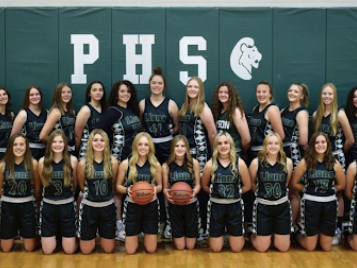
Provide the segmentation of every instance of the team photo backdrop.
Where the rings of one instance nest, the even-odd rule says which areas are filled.
[[[138,89],[139,100],[149,95],[148,82],[153,67],[161,66],[167,79],[166,95],[174,99],[180,107],[184,99],[185,85],[188,79],[193,76],[199,76],[204,80],[207,104],[211,104],[213,90],[219,82],[230,81],[236,84],[248,114],[256,103],[255,86],[261,80],[268,80],[273,86],[275,102],[282,108],[287,105],[286,96],[287,89],[292,82],[306,83],[310,89],[311,97],[310,112],[316,109],[320,89],[325,82],[333,82],[337,87],[340,106],[345,104],[347,93],[352,87],[357,85],[357,8],[132,8],[56,7],[54,8],[0,8],[0,84],[6,87],[11,93],[13,111],[17,113],[22,103],[25,90],[28,85],[34,83],[39,85],[43,91],[45,107],[50,107],[54,89],[58,82],[69,82],[72,86],[74,102],[76,111],[84,104],[85,98],[84,94],[87,83],[96,80],[103,81],[108,95],[113,82],[124,79],[132,81]]]

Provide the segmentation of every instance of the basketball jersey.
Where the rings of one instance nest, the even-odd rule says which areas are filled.
[[[7,144],[12,130],[13,122],[12,118],[6,115],[3,115],[1,112],[0,115],[0,148],[3,148],[3,152],[7,151],[6,150]]]
[[[116,104],[113,108],[118,110],[122,113],[122,117],[115,121],[112,126],[113,140],[111,151],[113,156],[120,162],[127,158],[131,154],[132,148],[132,143],[134,138],[140,131],[142,127],[140,120],[140,118],[127,108],[122,107]]]
[[[217,133],[226,132],[230,134],[234,142],[236,152],[240,152],[242,150],[242,146],[241,137],[233,121],[231,121],[227,120],[226,115],[227,114],[226,111],[223,113],[221,113],[216,123]]]
[[[248,120],[249,129],[251,137],[251,146],[261,146],[263,143],[265,136],[269,133],[273,131],[272,128],[271,123],[267,120],[265,119],[265,115],[268,108],[272,106],[277,106],[273,103],[271,103],[266,106],[260,113],[259,110],[259,105],[255,106],[251,115]]]
[[[109,200],[113,198],[114,196],[113,183],[113,179],[111,178],[105,179],[104,176],[104,167],[103,162],[99,163],[98,163],[94,161],[94,172],[93,177],[90,178],[86,177],[85,183],[84,194],[84,198],[90,201],[95,202],[104,202]]]
[[[312,171],[306,171],[306,181],[305,186],[303,191],[304,193],[316,196],[330,196],[335,194],[335,173],[333,169],[331,170],[327,170],[326,168],[326,164],[324,163],[317,162],[316,168]]]
[[[47,117],[47,111],[45,110],[41,111],[40,115],[37,116],[36,114],[31,111],[31,109],[27,108],[23,110],[27,113],[27,119],[24,125],[22,132],[27,138],[29,142],[29,143],[33,143],[44,144],[40,141],[39,136],[41,131],[46,121]]]
[[[190,151],[194,158],[198,160],[201,172],[202,172],[205,164],[206,164],[208,155],[207,143],[206,134],[205,136],[206,131],[205,127],[200,117],[195,117],[191,110],[189,109],[184,116],[180,116],[178,119],[179,121],[179,125],[180,129],[179,134],[186,136],[188,140],[190,148]]]
[[[136,182],[143,181],[147,182],[151,184],[152,184],[153,180],[153,177],[151,176],[150,169],[150,165],[149,161],[146,161],[144,165],[141,168],[140,166],[136,164],[137,173]],[[125,180],[125,185],[128,187],[134,184],[132,180],[128,183],[127,184],[130,168],[128,167]]]
[[[81,138],[81,143],[80,147],[79,156],[82,157],[84,156],[86,152],[88,139],[90,134],[93,130],[98,122],[102,114],[97,111],[90,103],[88,103],[85,105],[89,108],[90,112],[90,116],[83,130]]]
[[[217,158],[217,163],[218,167],[215,173],[214,181],[211,181],[211,197],[221,199],[239,199],[241,196],[241,179],[239,173],[239,169],[237,166],[237,174],[232,174],[232,162],[226,167],[223,166]]]
[[[319,130],[320,131],[325,133],[328,137],[331,144],[331,147],[332,151],[341,150],[343,149],[343,133],[340,124],[338,124],[338,128],[337,133],[335,136],[332,136],[332,129],[330,125],[330,120],[331,114],[330,114],[327,116],[322,118],[321,124]]]
[[[33,187],[31,183],[31,174],[29,171],[25,170],[25,166],[23,161],[18,166],[15,162],[14,167],[14,178],[12,177],[9,169],[6,164],[4,173],[3,190],[3,194],[4,196],[13,197],[24,197],[31,196],[33,191]]]
[[[75,144],[75,138],[74,134],[75,122],[76,118],[75,115],[72,114],[66,111],[65,111],[63,116],[61,113],[61,116],[58,122],[55,127],[55,129],[61,129],[64,133],[67,139],[68,146],[74,146]]]
[[[43,193],[43,197],[47,198],[51,200],[60,200],[67,199],[71,197],[73,197],[73,178],[71,178],[71,182],[69,186],[64,186],[64,174],[63,169],[64,161],[63,159],[58,163],[52,162],[52,166],[53,170],[51,177],[51,181],[49,185],[48,186],[44,186]]]
[[[188,172],[184,165],[181,166],[174,162],[172,162],[169,166],[169,183],[171,186],[172,187],[175,183],[180,182],[184,182],[188,184],[192,188],[194,188],[194,182],[192,174]]]
[[[285,107],[287,108],[284,108],[281,114],[282,121],[285,137],[283,141],[291,144],[287,145],[289,146],[284,146],[284,150],[287,156],[288,157],[292,159],[294,169],[300,161],[302,157],[301,158],[301,153],[300,148],[298,144],[299,138],[299,130],[296,117],[297,117],[297,114],[301,111],[307,111],[307,109],[303,107],[300,107],[292,111],[289,110],[289,107]]]
[[[151,101],[150,97],[145,99],[145,108],[143,114],[143,129],[150,134],[152,138],[158,138],[165,137],[169,136],[173,134],[173,122],[171,114],[169,112],[169,103],[170,99],[166,97],[164,99],[158,106],[154,106]]]
[[[265,167],[258,159],[257,185],[256,197],[264,199],[270,201],[275,201],[287,196],[288,192],[287,187],[287,181],[288,173],[283,170],[283,166],[278,162],[271,166],[268,162]]]
[[[355,116],[354,115],[354,119],[352,123],[351,122],[351,127],[355,141],[350,150],[352,152],[355,154],[357,154],[357,117]]]

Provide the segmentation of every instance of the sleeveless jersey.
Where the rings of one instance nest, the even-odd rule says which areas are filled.
[[[114,196],[113,183],[113,179],[111,178],[105,179],[104,176],[104,172],[103,161],[102,163],[98,163],[94,161],[94,173],[92,178],[90,178],[86,177],[85,183],[84,198],[90,201],[95,202],[104,202],[109,200],[113,198]]]
[[[312,171],[306,171],[306,183],[303,191],[304,193],[316,196],[330,196],[335,194],[335,174],[334,170],[327,170],[326,167],[325,163],[321,163],[317,162],[316,168]]]
[[[327,116],[322,118],[321,124],[319,130],[327,135],[330,141],[332,151],[341,150],[343,149],[343,134],[342,129],[340,125],[338,125],[338,128],[336,136],[332,136],[332,129],[330,125],[330,120],[331,114],[330,114]]]
[[[292,144],[288,146],[284,146],[284,150],[289,158],[291,158],[293,162],[293,166],[295,170],[295,168],[302,158],[300,148],[298,144],[299,136],[299,130],[296,118],[299,112],[302,111],[307,111],[307,109],[303,107],[300,107],[292,111],[289,111],[289,107],[285,107],[287,108],[284,108],[281,114],[282,121],[285,137],[283,141],[285,142],[289,142]]]
[[[93,130],[98,122],[102,114],[97,111],[90,103],[88,103],[85,105],[89,108],[90,112],[90,116],[83,130],[82,136],[81,138],[81,142],[79,154],[80,157],[84,157],[85,153],[86,153],[88,138],[90,134]]]
[[[152,138],[158,138],[165,137],[169,136],[173,134],[173,122],[172,117],[169,112],[169,104],[170,98],[165,97],[161,104],[154,106],[149,98],[145,98],[145,108],[143,114],[143,129],[150,134]]]
[[[241,137],[233,121],[230,121],[226,119],[226,111],[223,113],[221,113],[216,123],[217,133],[226,132],[230,134],[234,142],[236,152],[240,152],[242,150]]]
[[[355,154],[357,154],[357,117],[355,116],[354,115],[354,119],[352,123],[351,124],[352,131],[354,136],[355,141],[353,145],[350,150],[352,152]]]
[[[239,199],[241,196],[241,179],[239,173],[239,169],[237,166],[237,174],[232,174],[232,162],[226,167],[223,166],[217,158],[217,163],[218,167],[215,173],[214,181],[211,181],[211,197],[221,199]]]
[[[287,196],[288,192],[287,187],[287,179],[288,175],[286,171],[283,170],[283,167],[280,163],[276,162],[273,166],[268,163],[267,162],[267,166],[263,166],[261,162],[258,159],[258,163],[257,184],[256,197],[264,199],[270,201],[275,201]]]
[[[143,181],[147,182],[151,184],[152,184],[153,179],[150,172],[150,165],[149,161],[146,161],[144,165],[141,168],[140,166],[136,164],[137,174],[136,182]],[[125,184],[126,186],[130,186],[134,184],[133,181],[127,182],[128,180],[128,176],[130,168],[128,167],[125,180],[126,183]]]
[[[64,132],[67,139],[68,145],[69,146],[74,146],[75,144],[75,138],[74,134],[75,122],[76,118],[75,115],[72,114],[68,112],[65,112],[63,116],[62,114],[58,122],[55,127],[55,129],[60,129]]]
[[[71,182],[69,186],[64,186],[63,159],[58,163],[52,162],[52,166],[53,170],[51,177],[51,181],[49,186],[44,186],[43,195],[44,197],[49,199],[52,200],[60,200],[67,199],[71,197],[73,197],[73,178],[71,178]]]
[[[33,187],[31,183],[31,176],[30,172],[25,170],[25,166],[23,161],[22,163],[18,164],[19,165],[15,164],[14,169],[14,178],[11,176],[9,168],[6,165],[4,173],[3,190],[3,194],[4,196],[13,197],[24,197],[31,196],[33,192]]]
[[[117,158],[120,162],[127,158],[131,153],[132,149],[132,143],[134,138],[140,131],[142,127],[140,120],[140,118],[128,109],[122,107],[116,104],[114,109],[118,109],[122,114],[122,117],[113,123],[112,127],[113,137],[113,141],[111,151],[113,156]]]
[[[188,184],[192,188],[194,188],[194,182],[192,174],[188,172],[184,165],[181,166],[174,162],[172,162],[169,166],[169,182],[171,186],[172,187],[175,183],[180,182],[184,182]]]
[[[251,138],[251,146],[261,146],[263,143],[265,136],[269,133],[273,131],[272,128],[271,123],[265,119],[265,116],[266,112],[270,106],[277,106],[273,103],[271,103],[266,106],[260,113],[259,110],[259,105],[255,106],[251,115],[248,120],[248,122]]]
[[[44,144],[40,141],[39,136],[41,131],[46,121],[47,117],[47,111],[45,110],[41,111],[40,115],[38,116],[32,112],[29,108],[27,108],[23,110],[25,111],[27,115],[27,119],[24,125],[22,132],[27,138],[30,144],[31,143],[35,143]]]
[[[4,148],[3,152],[4,151],[5,152],[7,145],[8,140],[9,140],[13,124],[13,122],[12,118],[6,115],[3,115],[1,112],[0,115],[0,148]]]

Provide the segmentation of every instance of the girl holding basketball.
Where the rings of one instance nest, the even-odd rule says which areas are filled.
[[[252,180],[252,189],[255,193],[256,199],[253,206],[253,234],[251,237],[251,242],[255,249],[260,252],[266,252],[269,248],[271,244],[272,236],[274,236],[274,245],[279,251],[284,252],[288,251],[290,247],[291,219],[291,214],[290,203],[288,197],[288,184],[291,177],[293,165],[291,159],[287,158],[283,149],[283,144],[279,134],[272,132],[267,135],[263,142],[263,149],[258,153],[258,157],[253,160],[249,168],[250,176]]]
[[[157,240],[159,220],[159,205],[157,197],[157,193],[162,190],[161,166],[155,155],[155,148],[151,136],[144,132],[140,132],[134,138],[132,146],[132,156],[120,163],[117,185],[118,192],[122,194],[127,193],[124,205],[123,221],[124,221],[126,235],[125,240],[125,246],[127,254],[134,254],[137,250],[139,243],[139,235],[144,232],[144,247],[148,253],[154,253],[157,248]],[[132,186],[138,181],[144,181],[154,185],[154,198],[145,205],[140,205],[134,202],[132,198]]]
[[[62,239],[62,245],[63,249],[66,254],[73,254],[77,248],[77,242],[76,235],[77,231],[76,220],[76,204],[74,198],[74,192],[77,186],[76,171],[78,160],[68,152],[68,146],[66,136],[62,130],[56,130],[49,134],[45,156],[39,160],[39,172],[43,186],[43,197],[40,214],[42,251],[47,255],[53,253],[57,245],[56,236],[60,228]]]
[[[245,242],[244,238],[243,217],[243,203],[241,199],[241,194],[247,192],[251,187],[249,172],[245,163],[241,158],[237,157],[233,140],[231,136],[225,132],[221,132],[216,137],[214,141],[212,158],[207,163],[204,168],[202,178],[202,189],[210,193],[209,210],[210,219],[209,220],[209,241],[210,247],[213,252],[219,252],[223,249],[225,229],[229,236],[229,244],[233,252],[241,252]]]
[[[95,247],[95,241],[97,229],[98,229],[100,238],[100,245],[105,253],[110,253],[114,251],[115,243],[116,211],[114,201],[114,187],[117,176],[118,162],[114,157],[110,155],[109,140],[107,134],[102,130],[94,129],[89,136],[87,149],[85,158],[80,161],[77,171],[78,177],[78,182],[80,189],[83,193],[83,199],[80,206],[79,225],[80,249],[83,254],[90,254]]]
[[[173,138],[171,145],[171,152],[169,158],[163,165],[163,181],[164,189],[163,191],[169,203],[169,212],[173,241],[178,250],[190,249],[194,249],[198,233],[198,228],[197,201],[196,196],[200,190],[200,173],[198,161],[191,156],[189,152],[190,148],[186,137],[182,135],[178,135]],[[172,197],[169,188],[178,182],[185,182],[193,189],[190,202],[186,205],[174,205]]]

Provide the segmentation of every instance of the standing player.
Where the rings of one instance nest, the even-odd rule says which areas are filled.
[[[283,150],[283,144],[279,134],[273,132],[268,134],[264,140],[262,150],[258,153],[258,157],[253,160],[249,168],[249,172],[252,180],[252,189],[256,196],[256,199],[253,206],[253,234],[251,237],[252,244],[257,251],[262,252],[266,252],[269,248],[274,235],[274,245],[279,251],[284,252],[288,251],[290,247],[291,219],[291,214],[290,203],[288,197],[288,184],[291,177],[293,165],[291,159],[287,158]]]
[[[103,84],[99,81],[94,81],[87,85],[85,96],[87,104],[82,107],[78,113],[75,126],[75,137],[76,149],[79,153],[79,158],[84,157],[86,153],[88,137],[100,119],[102,113],[106,106],[106,101],[105,90]]]
[[[243,203],[241,199],[241,193],[248,191],[251,187],[249,173],[246,164],[241,158],[237,157],[233,140],[231,136],[225,132],[220,132],[214,140],[212,159],[208,161],[204,168],[202,178],[202,188],[208,193],[210,193],[209,210],[210,219],[209,222],[209,243],[210,247],[213,252],[220,252],[224,244],[224,236],[226,232],[229,236],[229,244],[233,252],[240,252],[245,244],[244,236]]]
[[[75,138],[74,131],[76,118],[75,113],[72,102],[72,90],[69,84],[62,82],[57,85],[53,97],[52,106],[50,110],[45,124],[40,134],[40,140],[47,143],[49,136],[53,129],[59,129],[63,131],[67,140],[68,146],[68,150],[72,155],[76,155],[75,148]]]
[[[281,114],[285,137],[283,141],[284,143],[284,151],[287,157],[293,160],[293,171],[301,159],[303,154],[302,151],[307,150],[308,140],[308,133],[309,115],[306,108],[309,103],[309,92],[308,88],[305,84],[293,83],[290,87],[287,95],[289,102],[289,106],[282,109]],[[291,202],[292,216],[292,222],[295,223],[295,221],[298,217],[300,208],[300,194],[294,189],[289,189],[289,198]]]
[[[96,128],[104,130],[108,135],[111,141],[111,153],[120,163],[128,158],[132,152],[132,144],[135,136],[141,131],[142,127],[140,120],[140,110],[137,98],[137,94],[135,86],[129,80],[123,80],[115,83],[112,87],[108,103],[108,108],[99,121],[96,126]],[[117,231],[116,238],[121,241],[125,241],[125,233],[122,218],[122,195],[116,195],[115,198],[117,210]]]
[[[242,157],[247,155],[250,145],[251,139],[242,101],[235,86],[229,82],[221,82],[216,88],[213,94],[213,100],[212,111],[214,119],[216,123],[217,131],[222,132],[224,131],[229,133],[233,139],[235,145],[235,149],[238,155]]]
[[[0,86],[0,160],[2,159],[6,151],[7,144],[10,137],[11,132],[13,125],[14,114],[11,110],[11,104],[10,100],[11,100],[10,94],[5,88]]]
[[[46,121],[47,117],[47,113],[46,109],[42,105],[42,93],[39,87],[35,85],[29,85],[26,90],[22,108],[18,114],[15,119],[11,134],[12,135],[16,133],[23,133],[28,139],[31,152],[32,156],[37,160],[44,156],[46,147],[46,144],[40,141],[40,133]]]
[[[339,161],[344,171],[345,171],[345,157],[344,153],[348,152],[354,143],[354,137],[348,120],[344,110],[338,108],[337,91],[335,85],[331,83],[327,83],[322,87],[318,106],[317,110],[313,113],[312,120],[312,125],[313,133],[320,131],[326,133],[329,139],[334,157]],[[344,217],[344,200],[341,192],[337,192],[338,204],[338,222],[333,242],[334,246],[340,242],[343,215]]]
[[[205,101],[205,96],[204,85],[201,79],[197,77],[193,77],[187,82],[186,89],[185,100],[179,112],[179,133],[187,137],[190,147],[190,152],[193,158],[198,159],[201,174],[208,159],[209,145],[212,149],[214,139],[217,133],[212,113],[209,107]],[[200,217],[203,226],[207,226],[206,222],[207,220],[207,204],[209,197],[202,189],[198,195],[200,213]],[[207,237],[207,234],[202,230],[200,230],[200,234],[199,240]],[[206,135],[208,135],[209,143],[207,142]]]

